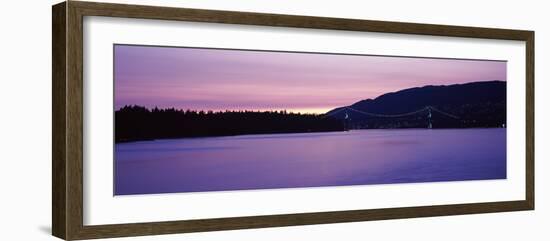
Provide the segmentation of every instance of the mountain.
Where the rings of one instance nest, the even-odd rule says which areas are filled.
[[[506,81],[484,81],[450,85],[417,87],[384,94],[374,99],[362,100],[351,105],[337,108],[325,113],[329,117],[347,122],[349,128],[408,128],[425,127],[431,123],[434,128],[488,127],[502,127],[506,122]]]

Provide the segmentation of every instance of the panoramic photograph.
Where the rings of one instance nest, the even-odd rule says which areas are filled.
[[[506,179],[507,168],[506,163],[506,61],[320,53],[133,45],[115,44],[114,49],[114,195],[205,192],[292,188],[303,188]]]

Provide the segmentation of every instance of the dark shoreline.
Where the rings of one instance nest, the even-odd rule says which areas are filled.
[[[215,135],[193,136],[183,136],[179,137],[159,138],[150,138],[127,140],[115,140],[115,144],[128,143],[134,142],[149,141],[164,140],[181,139],[185,138],[186,139],[211,138],[209,137],[230,137],[234,136],[253,135],[260,135],[281,134],[295,134],[314,133],[335,132],[342,132],[351,131],[349,130],[326,130],[324,131],[320,130],[318,131],[314,131],[292,132],[286,132],[264,133],[243,133],[239,134],[223,135]]]
[[[342,131],[348,129],[342,121],[331,118],[327,118],[323,115],[294,113],[285,111],[226,111],[222,112],[181,110],[172,108],[168,109],[148,109],[144,107],[134,105],[125,107],[115,112],[115,143],[139,140],[168,139],[175,138],[198,137],[228,136],[248,134],[304,133],[315,132]]]
[[[356,129],[344,130],[322,131],[315,131],[293,132],[288,132],[266,133],[248,133],[228,135],[220,135],[198,136],[188,136],[165,138],[152,138],[144,139],[122,140],[115,140],[115,144],[119,144],[139,142],[152,141],[168,140],[181,139],[196,139],[200,138],[221,137],[228,137],[250,135],[262,135],[285,134],[298,134],[313,133],[336,132],[344,132],[360,130],[402,130],[429,129],[427,128],[418,128],[414,127],[412,128],[374,128]],[[461,129],[506,129],[506,127],[466,127],[462,128],[456,127],[458,128],[433,128],[428,130],[440,130]]]

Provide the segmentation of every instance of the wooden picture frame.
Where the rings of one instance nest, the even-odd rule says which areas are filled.
[[[54,236],[68,240],[166,234],[223,230],[334,223],[467,214],[530,210],[534,208],[534,31],[529,31],[393,22],[255,13],[190,9],[102,3],[67,1],[53,6],[52,24],[53,28],[52,54],[53,64],[52,70],[53,90],[52,205],[52,232]],[[521,41],[525,41],[526,79],[526,154],[525,158],[526,174],[525,199],[498,202],[408,207],[274,215],[160,222],[87,226],[83,224],[83,61],[83,16],[104,16],[122,18],[134,18],[270,26],[390,33],[410,34]]]

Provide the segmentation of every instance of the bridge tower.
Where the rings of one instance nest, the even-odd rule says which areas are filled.
[[[347,109],[345,112],[344,123],[344,128],[347,130],[351,129],[349,127],[349,122],[350,118],[349,117]]]
[[[428,110],[428,117],[427,115],[428,121],[428,127],[426,128],[431,129],[432,129],[432,118],[431,120],[432,116],[431,107],[428,106],[427,108]]]

